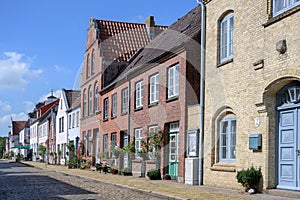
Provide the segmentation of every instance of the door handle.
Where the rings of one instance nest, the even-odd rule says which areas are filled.
[[[297,155],[300,156],[300,150],[296,150]]]

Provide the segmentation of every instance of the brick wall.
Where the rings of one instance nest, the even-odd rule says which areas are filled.
[[[276,93],[284,86],[293,80],[299,80],[300,75],[298,54],[300,49],[299,28],[300,12],[295,12],[284,18],[272,24],[266,24],[269,22],[268,1],[248,1],[244,0],[238,1],[231,0],[229,1],[216,0],[207,2],[207,19],[206,74],[205,111],[204,166],[204,184],[237,188],[241,186],[235,180],[236,171],[253,166],[263,168],[263,188],[272,188],[276,186],[276,112],[275,108],[276,102]],[[218,126],[217,119],[225,111],[234,113],[237,119],[236,152],[236,163],[221,163],[218,159]],[[218,57],[218,21],[224,13],[230,10],[234,12],[234,46],[233,61],[219,66]],[[256,152],[248,149],[248,136],[253,133],[261,133],[263,142],[261,151]],[[287,52],[280,55],[276,50],[276,43],[284,38],[287,42]],[[257,118],[260,122],[258,126],[254,125]]]

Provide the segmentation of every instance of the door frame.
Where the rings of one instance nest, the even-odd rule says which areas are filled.
[[[284,93],[288,91],[288,88],[295,86],[299,87],[300,83],[297,81],[295,81],[283,87],[276,95],[276,138],[275,142],[276,156],[276,163],[275,161],[276,168],[275,173],[276,171],[275,177],[276,175],[276,188],[284,189],[299,190],[300,190],[300,155],[296,155],[294,156],[296,169],[293,171],[296,171],[295,178],[296,179],[294,187],[286,186],[279,185],[280,173],[279,165],[280,163],[280,148],[279,150],[280,144],[280,125],[281,113],[285,111],[290,111],[294,110],[295,114],[294,120],[296,119],[295,131],[296,135],[294,138],[295,138],[294,150],[300,149],[300,125],[297,123],[300,122],[300,94],[296,102],[286,103],[288,104],[283,104],[281,101],[281,97]]]

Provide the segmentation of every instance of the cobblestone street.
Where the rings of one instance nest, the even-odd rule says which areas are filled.
[[[162,199],[162,197],[156,197],[149,194],[144,194],[138,191],[122,187],[117,187],[116,185],[108,184],[101,182],[76,176],[56,172],[49,170],[42,170],[35,168],[26,166],[20,163],[9,163],[11,162],[0,160],[0,200],[11,199]]]

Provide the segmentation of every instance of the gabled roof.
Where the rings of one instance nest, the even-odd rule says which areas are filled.
[[[200,6],[197,6],[173,24],[166,30],[161,33],[156,37],[147,45],[136,54],[129,64],[117,79],[101,91],[102,92],[113,85],[117,82],[123,79],[129,74],[143,67],[148,64],[155,63],[159,59],[165,55],[169,53],[176,53],[176,48],[180,47],[189,41],[194,39],[195,40],[199,38],[201,27],[201,10]]]
[[[147,33],[146,26],[145,24],[121,22],[102,20],[96,20],[97,25],[100,32],[99,36],[101,41],[102,53],[105,61],[110,62],[125,62],[129,60],[132,55],[140,48],[144,46],[150,42],[150,39]]]
[[[80,95],[80,90],[67,90],[63,89],[63,90],[65,93],[66,98],[67,102],[68,109],[69,108],[71,108],[74,103],[78,98]]]
[[[23,129],[24,129],[27,122],[28,121],[12,121],[13,134],[11,135],[19,135],[19,132]]]
[[[149,44],[145,46],[144,50],[133,60],[125,70],[125,73],[133,68],[144,65],[148,63],[154,63],[162,56],[167,53],[175,53],[176,48],[180,47],[189,41],[194,39],[198,39],[199,34],[201,29],[201,11],[200,6],[197,6],[181,18],[176,22],[172,24],[169,28],[152,40]]]
[[[80,90],[65,90],[66,98],[67,98],[68,106],[69,110],[70,110],[79,106],[80,106],[80,94],[81,96]]]

